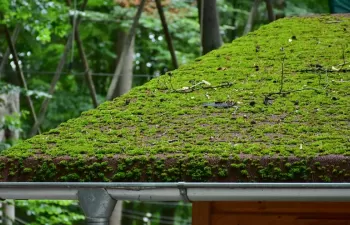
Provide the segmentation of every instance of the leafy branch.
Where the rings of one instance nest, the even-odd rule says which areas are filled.
[[[49,94],[45,92],[34,90],[27,90],[18,86],[13,85],[3,82],[0,81],[0,94],[6,94],[17,93],[21,93],[26,96],[33,96],[36,98],[41,98],[43,97],[48,98],[52,98],[52,95]]]

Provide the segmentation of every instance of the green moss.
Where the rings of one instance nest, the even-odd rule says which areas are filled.
[[[77,173],[74,173],[66,175],[66,181],[80,181],[80,177]]]
[[[346,63],[349,59],[350,37],[342,28],[350,26],[350,18],[339,15],[318,17],[287,18],[276,21],[228,44],[172,72],[153,80],[142,86],[134,88],[127,94],[108,102],[101,104],[98,108],[82,113],[81,117],[67,121],[55,129],[22,142],[12,148],[1,153],[6,159],[24,159],[15,166],[6,161],[6,165],[13,176],[28,166],[24,164],[28,158],[42,157],[48,159],[63,157],[59,162],[50,162],[39,164],[35,169],[34,181],[45,181],[54,179],[88,181],[108,180],[123,181],[151,180],[174,181],[189,179],[195,181],[207,181],[214,177],[225,179],[230,176],[242,179],[248,179],[245,171],[249,172],[249,178],[266,181],[310,180],[313,173],[327,172],[327,177],[341,176],[345,177],[346,173],[340,172],[350,163],[347,158],[342,168],[331,168],[324,163],[314,162],[312,158],[329,155],[350,156],[349,128],[350,109],[350,70],[347,64],[342,66],[344,51]],[[299,160],[280,162],[274,159],[272,164],[265,165],[261,160],[248,160],[268,157],[285,159],[293,157]],[[235,107],[223,108],[202,105],[225,101]],[[212,85],[202,83],[193,89],[186,89],[204,80]],[[57,173],[51,163],[55,164],[65,174]],[[227,169],[220,167],[222,163],[227,163]],[[217,159],[212,161],[202,155]],[[107,165],[106,156],[111,159]],[[91,163],[85,158],[94,159]],[[282,60],[284,73],[282,78]],[[220,161],[224,157],[228,162]],[[69,156],[76,161],[69,161]],[[303,160],[309,158],[308,164]],[[339,22],[328,23],[335,20]]]
[[[227,177],[228,173],[228,170],[225,168],[219,168],[218,175],[220,177]]]
[[[40,166],[39,164],[36,170],[35,169],[35,174],[33,178],[34,181],[47,181],[51,180],[55,178],[58,172],[55,164],[49,161],[44,161]]]
[[[240,173],[244,176],[249,176],[249,172],[246,170],[241,170]]]
[[[247,166],[243,163],[236,164],[235,163],[231,164],[231,166],[232,168],[241,169],[246,167]]]
[[[34,170],[31,168],[24,168],[23,171],[25,173],[30,173]]]

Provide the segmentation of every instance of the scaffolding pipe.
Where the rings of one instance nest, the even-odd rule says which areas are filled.
[[[79,191],[86,188],[95,189],[104,189],[115,200],[165,201],[330,201],[335,202],[350,201],[350,183],[190,183],[185,182],[169,183],[96,183],[91,182],[83,183],[73,182],[61,183],[57,182],[47,183],[31,182],[17,183],[0,183],[0,198],[5,199],[70,199],[77,200]]]

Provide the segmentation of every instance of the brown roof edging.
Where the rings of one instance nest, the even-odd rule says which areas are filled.
[[[135,156],[117,155],[110,157],[77,157],[59,156],[54,158],[42,155],[20,159],[0,157],[0,165],[2,170],[1,179],[2,182],[19,182],[30,181],[37,182],[41,181],[54,182],[64,182],[73,181],[86,182],[90,181],[101,182],[106,182],[110,181],[119,182],[176,182],[180,181],[195,182],[350,182],[350,156],[336,155],[331,155],[308,157],[257,156],[245,155],[221,157],[201,154],[180,154],[164,155],[160,154],[153,156]]]

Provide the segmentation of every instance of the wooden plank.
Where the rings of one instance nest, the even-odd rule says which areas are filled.
[[[211,225],[210,221],[211,213],[211,202],[193,202],[192,205],[192,225]]]
[[[249,215],[229,214],[214,214],[211,218],[211,225],[255,225],[253,224],[262,225],[295,225],[296,217],[297,216],[291,216],[269,215]]]
[[[299,219],[297,215],[256,215],[252,214],[250,215],[244,214],[246,215],[238,214],[214,214],[211,218],[211,225],[250,225],[254,224],[265,225],[350,225],[350,220],[338,219],[333,218],[333,219],[316,218],[312,219]]]
[[[348,220],[341,220],[335,219],[331,220],[317,219],[303,219],[299,220],[299,219],[295,221],[295,225],[350,225],[350,221]]]
[[[346,214],[350,215],[350,202],[212,202],[212,212],[215,213],[269,213],[292,214],[316,214],[320,213],[325,214]]]

